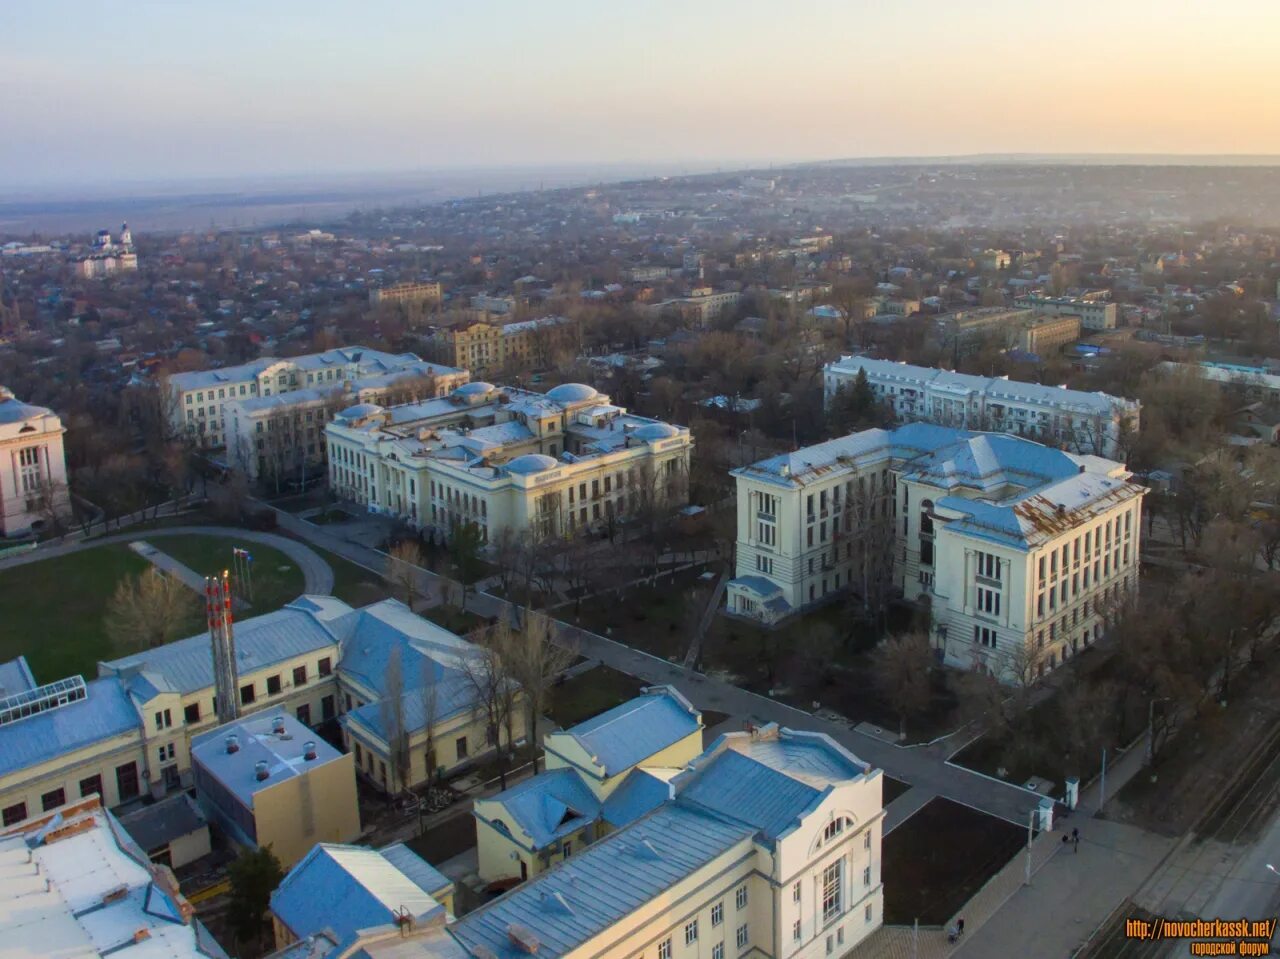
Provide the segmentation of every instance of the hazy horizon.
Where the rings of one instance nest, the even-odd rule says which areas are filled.
[[[754,166],[861,158],[1009,155],[1280,155],[1280,116],[1266,107],[1280,98],[1272,38],[1280,32],[1280,10],[1261,0],[1232,0],[1172,15],[1166,3],[1084,0],[1068,9],[994,0],[979,6],[924,0],[888,5],[825,1],[783,8],[763,0],[597,4],[559,0],[533,5],[497,0],[458,7],[391,1],[354,8],[329,0],[262,4],[241,0],[202,6],[137,0],[126,17],[107,7],[51,0],[6,9],[0,39],[0,79],[7,96],[0,178],[7,192],[112,183],[285,176],[333,176],[571,165]]]

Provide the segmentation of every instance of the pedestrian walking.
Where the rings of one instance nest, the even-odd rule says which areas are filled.
[[[965,925],[965,921],[962,917],[957,919],[956,925],[957,931],[957,938],[960,938],[963,934]]]
[[[1080,838],[1079,828],[1073,828],[1071,836],[1072,841],[1075,853],[1078,853]]]

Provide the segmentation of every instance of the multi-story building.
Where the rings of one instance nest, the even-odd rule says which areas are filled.
[[[170,424],[175,431],[189,436],[202,448],[216,448],[226,445],[224,406],[230,400],[270,396],[302,389],[332,390],[342,388],[345,383],[363,378],[394,373],[421,363],[421,359],[413,354],[392,354],[360,347],[344,347],[323,352],[284,359],[265,357],[238,366],[169,375],[159,387],[166,391]]]
[[[356,610],[334,597],[304,596],[277,611],[235,624],[238,709],[243,716],[262,710],[287,713],[307,727],[340,718],[358,770],[378,789],[399,790],[378,703],[390,695],[384,668],[393,648],[399,649],[403,665],[400,695],[408,698],[406,734],[414,745],[409,785],[421,784],[436,770],[447,772],[489,754],[493,745],[460,676],[460,661],[473,651],[469,643],[388,600]],[[18,662],[0,668],[5,693],[0,702],[0,810],[7,824],[95,792],[112,808],[149,794],[153,799],[191,786],[191,739],[216,727],[214,664],[210,635],[205,633],[99,665],[100,677],[87,681],[78,675],[41,687]],[[422,705],[427,674],[437,677],[441,687],[430,721]],[[436,747],[430,758],[422,747],[429,724]],[[522,710],[513,725],[516,740],[524,735]],[[427,659],[440,665],[428,671]]]
[[[717,317],[736,309],[742,298],[741,292],[731,291],[714,292],[708,287],[694,289],[690,296],[666,300],[656,304],[648,309],[655,314],[675,315],[684,323],[695,326],[704,326]]]
[[[359,403],[399,403],[444,395],[469,381],[470,371],[419,361],[404,366],[394,372],[365,377],[324,388],[309,387],[272,395],[254,396],[226,401],[222,406],[228,464],[254,481],[288,477],[305,484],[311,475],[322,476],[327,472],[324,427],[338,411]]]
[[[432,356],[440,362],[468,369],[477,373],[497,371],[509,368],[541,368],[549,365],[555,338],[567,335],[571,328],[566,317],[551,316],[504,324],[493,324],[481,320],[464,325],[440,330],[431,339]]]
[[[0,536],[8,537],[28,532],[68,515],[70,510],[63,441],[64,428],[59,417],[47,408],[30,405],[17,400],[12,392],[0,385]]]
[[[985,307],[939,315],[934,321],[939,337],[956,358],[972,355],[989,343],[1002,349],[1015,344],[1022,328],[1032,321],[1033,314],[1030,310],[999,307]]]
[[[473,310],[496,315],[506,315],[514,313],[517,307],[516,297],[491,294],[476,294],[470,298],[470,305]]]
[[[1099,638],[1107,615],[1137,587],[1142,487],[1130,483],[1123,465],[1091,455],[1074,455],[1009,435],[976,433],[926,424],[912,424],[892,430],[867,430],[735,470],[738,508],[737,575],[726,591],[729,612],[772,622],[850,589],[860,594],[887,584],[910,600],[929,600],[935,645],[945,662],[1013,679],[1050,670]]]
[[[563,384],[541,394],[472,381],[444,398],[387,408],[365,403],[341,412],[327,427],[330,489],[372,511],[392,515],[445,536],[458,524],[474,523],[487,541],[505,529],[537,536],[563,535],[600,526],[653,507],[673,507],[687,502],[691,437],[689,429],[630,414],[588,385]]]
[[[0,959],[29,959],[36,956],[79,957],[165,957],[169,959],[227,959],[226,954],[198,919],[169,867],[153,864],[94,795],[11,825],[0,831]]]
[[[1098,392],[1087,392],[1009,380],[1004,377],[989,378],[859,356],[846,356],[824,367],[824,392],[828,403],[839,389],[852,386],[860,371],[865,371],[868,382],[878,398],[889,405],[900,420],[928,422],[967,429],[999,430],[1078,452],[1114,458],[1121,455],[1122,441],[1139,429],[1140,403]]]
[[[1037,318],[1023,326],[1019,333],[1018,346],[1026,352],[1041,355],[1047,355],[1060,351],[1063,347],[1080,339],[1081,325],[1079,316],[1065,314],[1060,316]]]
[[[1102,331],[1115,329],[1117,325],[1117,304],[1108,301],[1094,298],[1066,297],[1057,297],[1036,293],[1016,297],[1015,306],[1031,309],[1040,314],[1054,316],[1078,316],[1082,328],[1089,331]]]
[[[374,306],[393,303],[401,303],[428,306],[440,303],[444,297],[440,282],[409,282],[371,289],[369,293],[369,303]]]
[[[408,884],[400,884],[413,906],[404,911],[428,916],[423,923],[386,921],[386,870],[364,873],[364,891],[345,898],[360,916],[339,915],[342,928],[359,929],[354,938],[333,932],[351,951],[376,958],[418,953],[442,959],[521,959],[542,954],[570,959],[688,959],[758,956],[807,959],[846,954],[883,923],[883,886],[881,881],[882,775],[824,735],[769,727],[723,735],[685,769],[674,776],[634,820],[544,872],[453,922],[429,919],[429,903]],[[332,871],[314,872],[311,889],[297,888],[303,876],[285,878],[293,897],[318,902],[330,901],[326,884],[335,881]],[[328,917],[316,908],[290,933],[324,948]]]

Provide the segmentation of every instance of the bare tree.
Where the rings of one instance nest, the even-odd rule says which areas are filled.
[[[577,645],[556,640],[556,626],[547,615],[526,609],[521,630],[503,628],[496,631],[495,639],[501,644],[500,654],[508,674],[519,686],[523,694],[526,722],[526,733],[531,761],[537,771],[537,721],[548,706],[553,686],[560,674],[573,663],[577,656]]]
[[[392,782],[386,785],[393,794],[408,788],[410,777],[409,733],[406,728],[404,703],[405,689],[401,651],[399,646],[394,646],[389,654],[384,673],[384,694],[378,705],[387,743],[392,776]]]
[[[935,661],[927,635],[915,632],[885,639],[877,647],[873,655],[873,674],[875,684],[887,701],[893,705],[898,714],[900,738],[906,739],[908,720],[928,708],[931,696],[931,671]]]
[[[501,741],[502,730],[508,730],[508,748],[512,745],[510,733],[516,684],[502,658],[501,649],[510,645],[510,640],[503,634],[511,628],[501,621],[493,627],[473,631],[468,637],[474,648],[461,659],[461,669],[471,689],[473,695],[472,716],[485,722],[486,742],[496,748],[501,789],[506,789],[507,757]]]
[[[178,579],[151,567],[140,575],[120,581],[108,603],[104,619],[104,629],[118,651],[136,651],[157,647],[175,640],[197,620],[199,607],[196,594]]]
[[[404,539],[392,546],[389,551],[384,577],[388,590],[395,595],[403,595],[405,605],[412,610],[416,599],[421,596],[419,588],[421,570],[424,560],[422,549],[416,541],[411,539]]]
[[[436,752],[436,739],[437,713],[439,706],[439,695],[435,671],[436,663],[426,656],[423,665],[423,682],[421,691],[424,719],[425,747],[424,752],[426,781],[429,786],[434,780],[438,766]]]

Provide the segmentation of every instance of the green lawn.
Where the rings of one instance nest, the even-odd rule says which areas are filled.
[[[577,724],[637,696],[644,684],[640,680],[606,666],[601,665],[577,675],[552,688],[547,713],[552,720],[564,728]]]
[[[113,544],[0,571],[0,662],[25,654],[38,681],[45,683],[79,673],[91,678],[97,674],[96,662],[114,655],[102,627],[104,611],[117,583],[126,576],[142,574],[150,565],[122,544]]]
[[[248,549],[253,558],[251,583],[250,608],[239,615],[250,616],[273,611],[294,600],[305,591],[305,579],[301,570],[293,560],[279,550],[257,543],[237,540],[234,536],[191,536],[157,537],[147,542],[202,575],[215,574],[225,569],[233,570],[232,551],[237,544]]]

